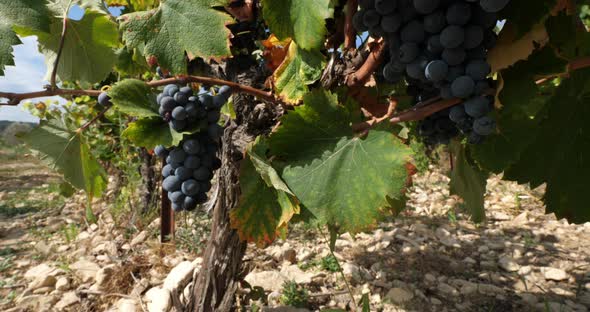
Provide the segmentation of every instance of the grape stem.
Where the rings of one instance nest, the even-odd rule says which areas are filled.
[[[62,30],[58,49],[56,57],[54,62],[50,80],[51,89],[55,90],[57,87],[56,82],[57,72],[59,65],[65,42],[66,35],[68,26],[68,17],[69,9],[72,3],[72,0],[70,0],[66,8],[64,13]]]
[[[96,116],[92,119],[83,125],[79,128],[78,128],[76,132],[79,133],[80,133],[87,129],[93,124],[95,123],[101,118],[105,115],[112,106],[111,104],[110,106],[108,106],[104,109]]]
[[[149,82],[146,84],[151,87],[158,87],[174,83],[185,84],[191,82],[201,83],[209,85],[224,85],[228,86],[235,92],[249,94],[257,97],[263,100],[284,106],[288,105],[276,97],[270,92],[246,86],[241,85],[237,83],[209,77],[191,76],[178,76],[180,77],[170,78]],[[98,90],[66,89],[54,88],[50,86],[46,86],[46,90],[26,93],[20,93],[0,92],[0,98],[6,98],[10,101],[6,103],[0,103],[0,105],[17,106],[22,100],[43,97],[67,95],[82,96],[80,95],[97,96],[102,92]]]
[[[370,50],[371,50],[367,58],[361,67],[357,71],[352,73],[347,76],[345,80],[348,87],[352,87],[361,86],[365,84],[370,78],[382,61],[384,55],[385,49],[385,42],[382,38],[377,41],[373,42]]]
[[[356,36],[357,32],[353,24],[353,18],[357,11],[358,5],[358,0],[348,0],[347,4],[347,8],[344,27],[344,36],[345,34],[344,43],[344,50],[352,49],[356,48]]]
[[[409,109],[394,115],[389,121],[393,124],[397,124],[402,122],[415,121],[421,120],[438,112],[458,104],[462,102],[462,99],[458,98],[454,98],[450,99],[438,101],[427,105],[417,105]]]
[[[233,82],[214,78],[197,76],[178,76],[180,77],[170,78],[154,81],[147,83],[150,87],[157,87],[164,86],[170,84],[176,83],[180,84],[184,84],[192,82],[195,83],[200,83],[208,85],[225,85],[231,88],[233,92],[244,93],[252,95],[266,101],[282,105],[286,104],[281,101],[281,100],[274,96],[272,92],[270,92],[243,85]]]

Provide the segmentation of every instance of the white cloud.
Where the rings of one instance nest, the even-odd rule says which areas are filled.
[[[38,50],[38,42],[36,36],[21,38],[23,44],[14,46],[15,65],[6,67],[4,76],[0,77],[0,91],[7,92],[15,92],[20,93],[24,92],[41,91],[48,82],[44,80],[47,68],[44,62],[44,57]],[[0,106],[0,120],[36,121],[39,120],[19,107],[14,107]],[[26,100],[34,102],[45,101],[49,99],[64,102],[66,101],[60,97],[51,97]]]

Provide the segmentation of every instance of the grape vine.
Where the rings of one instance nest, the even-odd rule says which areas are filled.
[[[88,115],[72,121],[48,115],[24,140],[71,183],[91,196],[100,196],[108,180],[101,163],[94,158],[86,130],[101,123],[117,119],[119,139],[133,142],[146,156],[153,152],[162,159],[162,186],[175,211],[191,211],[207,200],[218,169],[219,195],[215,210],[215,233],[205,255],[212,257],[228,250],[238,260],[246,247],[238,239],[264,245],[285,234],[291,220],[315,221],[330,228],[332,234],[362,231],[377,224],[384,211],[400,211],[404,206],[406,188],[410,185],[417,154],[436,146],[452,152],[451,190],[464,199],[476,222],[482,219],[487,175],[504,172],[503,178],[535,186],[545,183],[547,210],[575,221],[590,220],[579,178],[589,175],[587,161],[587,81],[590,67],[590,36],[570,0],[513,1],[507,0],[296,0],[227,1],[167,0],[126,6],[125,15],[113,18],[104,3],[80,6],[87,11],[79,22],[68,18],[69,5],[55,9],[42,1],[22,1],[10,6],[0,2],[0,11],[11,26],[0,30],[7,43],[0,45],[0,73],[13,63],[13,47],[23,37],[36,35],[48,66],[49,85],[37,92],[0,92],[5,105],[17,106],[25,99],[57,95],[77,103],[92,105]],[[202,292],[206,306],[234,300],[220,289],[234,282],[228,275],[239,271],[240,265],[221,266],[225,261],[207,260],[203,274],[225,274],[218,292]],[[203,276],[199,285],[214,279]],[[569,138],[563,143],[559,131]]]

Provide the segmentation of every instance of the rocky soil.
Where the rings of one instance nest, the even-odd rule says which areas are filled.
[[[540,190],[532,190],[491,177],[487,196],[487,220],[478,226],[469,221],[456,198],[448,195],[447,178],[439,171],[417,177],[409,195],[408,209],[399,216],[382,223],[373,231],[351,235],[343,235],[336,241],[335,262],[329,249],[325,234],[312,227],[297,225],[292,228],[287,238],[263,249],[251,245],[245,260],[248,272],[237,300],[240,310],[249,310],[264,306],[263,311],[301,311],[331,309],[354,310],[365,293],[369,299],[371,311],[587,311],[590,307],[590,224],[574,225],[544,214]],[[90,225],[83,222],[85,198],[75,196],[61,205],[11,216],[0,214],[0,311],[182,311],[202,260],[190,246],[206,239],[207,220],[201,216],[179,216],[179,227],[191,229],[188,236],[178,236],[175,243],[161,245],[158,239],[159,218],[143,228],[135,228],[116,222],[107,203],[95,202],[94,207],[99,222]],[[305,293],[301,308],[287,308],[284,303],[294,302],[283,284],[291,280]],[[0,202],[10,200],[17,192],[7,187],[0,188]],[[0,180],[15,178],[4,176]],[[33,169],[29,174],[39,174]]]

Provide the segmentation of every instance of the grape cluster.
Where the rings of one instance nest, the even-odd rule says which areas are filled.
[[[213,95],[204,89],[195,96],[191,87],[180,87],[174,84],[165,86],[162,93],[158,94],[157,98],[157,102],[159,106],[159,113],[170,125],[176,131],[183,131],[195,128],[210,131],[218,131],[215,126],[220,117],[220,110],[227,101],[231,95],[231,88],[224,86],[219,89],[217,94]]]
[[[440,96],[444,99],[457,98],[464,99],[463,103],[427,118],[419,124],[419,132],[427,138],[427,143],[446,143],[452,138],[462,133],[466,135],[470,143],[477,144],[496,130],[495,120],[487,116],[493,109],[493,97],[488,95],[488,90],[493,87],[493,81],[486,78],[492,70],[486,60],[488,51],[495,45],[497,38],[494,28],[498,21],[497,13],[507,6],[510,0],[360,0],[359,4],[361,8],[353,18],[354,27],[361,32],[367,31],[372,37],[383,37],[388,45],[388,60],[382,69],[382,76],[389,82],[396,83],[405,78],[409,85],[409,93],[415,96],[417,102]]]
[[[197,205],[207,201],[207,193],[211,188],[211,180],[213,176],[213,172],[221,166],[221,161],[216,156],[219,146],[215,139],[204,133],[197,133],[184,140],[179,146],[168,149],[162,146],[157,146],[154,151],[156,155],[164,159],[166,163],[162,170],[163,181],[162,186],[168,193],[168,197],[172,204],[172,208],[176,211],[180,211],[184,210],[191,211],[195,209]]]
[[[207,201],[207,193],[211,188],[211,180],[213,176],[213,172],[221,166],[221,161],[216,155],[219,148],[219,142],[224,128],[218,124],[220,117],[220,109],[227,101],[231,95],[231,88],[224,86],[218,89],[215,96],[203,89],[194,97],[191,87],[180,87],[176,85],[167,85],[157,99],[160,106],[160,113],[165,119],[170,117],[170,124],[172,128],[178,131],[185,129],[199,129],[197,133],[190,135],[185,135],[184,140],[177,146],[169,148],[158,146],[153,150],[157,156],[165,160],[165,164],[162,170],[163,181],[162,186],[164,190],[168,192],[168,197],[172,203],[172,208],[176,211],[190,211],[195,209],[197,205]]]

